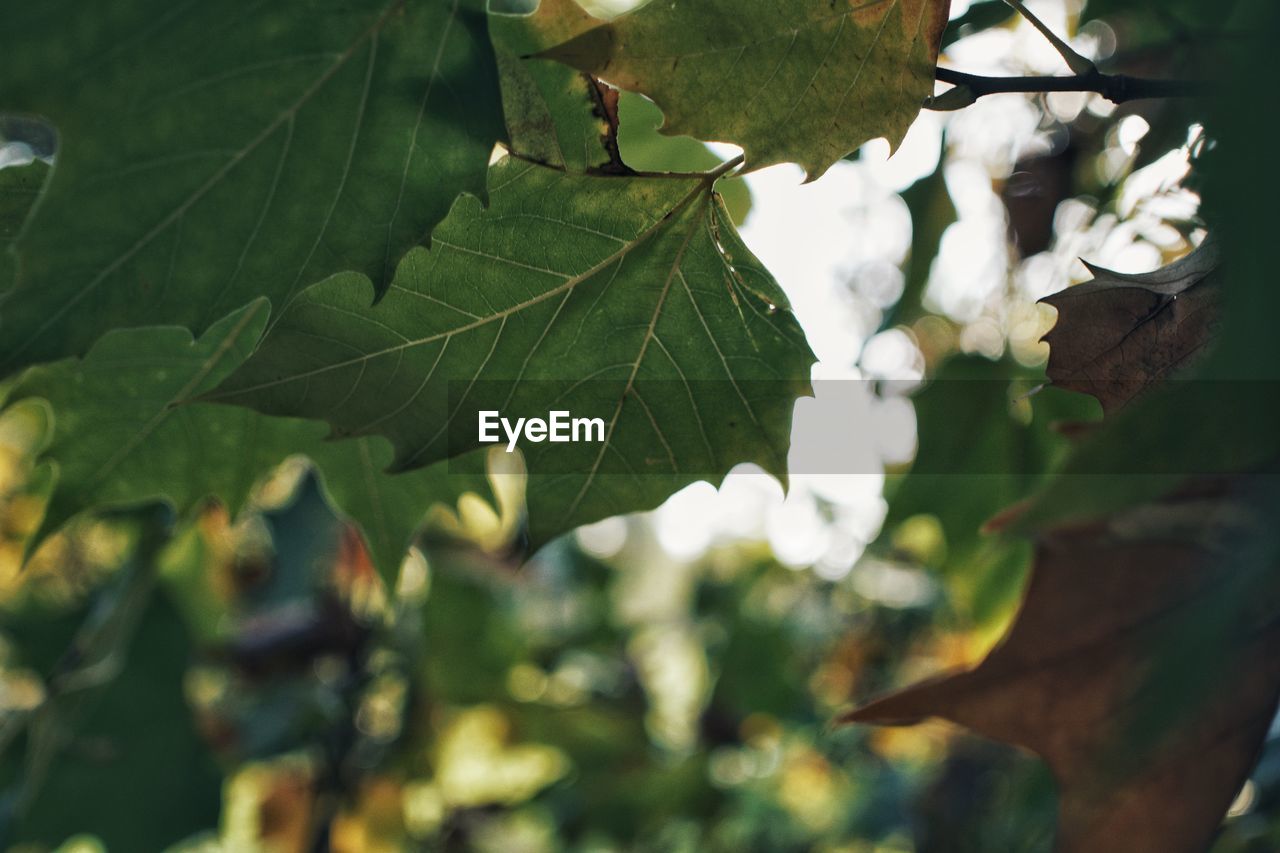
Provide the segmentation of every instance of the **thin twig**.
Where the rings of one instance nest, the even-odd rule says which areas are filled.
[[[1022,0],[1004,0],[1007,4],[1024,17],[1054,48],[1064,60],[1073,73],[1079,75],[1087,75],[1097,70],[1093,62],[1076,51],[1055,33],[1023,4]]]
[[[987,77],[938,67],[934,76],[937,80],[966,88],[974,99],[992,94],[1011,93],[1094,92],[1117,104],[1139,99],[1156,98],[1190,97],[1203,94],[1209,89],[1203,82],[1186,80],[1137,78],[1121,74],[1106,74],[1095,70],[1093,73],[1061,76]]]
[[[1003,93],[1094,92],[1117,104],[1133,100],[1152,98],[1186,97],[1201,94],[1207,89],[1202,83],[1182,80],[1147,79],[1100,72],[1091,60],[1077,52],[1028,9],[1021,0],[1004,0],[1045,37],[1064,60],[1074,74],[1067,76],[990,77],[975,75],[939,67],[934,77],[955,87],[925,100],[925,108],[943,111],[961,109],[986,95]]]
[[[713,183],[726,174],[741,166],[745,161],[745,154],[740,154],[721,164],[713,170],[705,174],[705,178],[709,183]]]

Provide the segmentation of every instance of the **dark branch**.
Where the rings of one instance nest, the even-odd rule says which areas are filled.
[[[936,80],[967,88],[975,98],[991,94],[1006,93],[1088,92],[1096,93],[1117,104],[1138,99],[1188,97],[1204,94],[1208,87],[1197,81],[1138,78],[1120,74],[1106,74],[1096,71],[1087,74],[1063,76],[987,77],[938,67],[935,74]]]

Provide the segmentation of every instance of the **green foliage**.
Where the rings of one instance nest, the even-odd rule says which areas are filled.
[[[81,353],[111,328],[180,323],[198,334],[225,314],[260,296],[282,307],[305,286],[338,270],[358,269],[384,289],[400,257],[444,216],[458,191],[482,192],[484,166],[502,128],[495,73],[480,0],[322,2],[299,8],[250,9],[133,0],[84,10],[74,3],[23,4],[7,11],[0,42],[0,109],[41,114],[58,128],[57,167],[33,220],[15,248],[21,262],[16,285],[4,296],[0,364],[12,368]]]
[[[923,301],[933,263],[938,253],[943,235],[948,227],[956,221],[957,213],[946,185],[942,161],[932,175],[923,178],[902,193],[902,197],[911,214],[912,238],[902,294],[895,305],[887,313],[882,325],[908,324],[925,313]]]
[[[630,526],[605,566],[559,536],[583,524],[657,506],[679,488],[753,462],[785,484],[793,403],[808,391],[813,355],[780,287],[734,231],[752,203],[740,173],[790,161],[814,179],[870,138],[899,145],[933,85],[939,46],[1011,19],[1010,3],[975,0],[944,35],[949,2],[650,2],[606,21],[570,0],[315,0],[302,6],[229,8],[135,0],[83,9],[54,0],[6,8],[0,42],[0,137],[29,139],[41,160],[0,174],[0,569],[31,563],[19,580],[0,570],[8,645],[0,671],[4,843],[56,844],[87,831],[117,850],[158,849],[216,825],[221,778],[194,729],[192,705],[242,797],[245,759],[262,759],[274,785],[234,813],[277,819],[253,837],[287,849],[847,849],[1038,849],[1046,844],[1053,798],[1043,772],[984,746],[826,726],[838,709],[916,673],[975,657],[1013,611],[1032,543],[980,530],[1039,534],[1062,521],[1096,523],[1042,542],[1033,577],[1062,584],[1019,615],[1020,625],[1097,658],[1073,670],[1079,689],[1018,665],[1010,672],[1053,697],[1035,718],[1018,701],[964,689],[963,702],[1007,711],[1020,743],[1066,744],[1054,716],[1096,692],[1109,726],[1131,683],[1167,698],[1175,725],[1195,718],[1207,679],[1164,684],[1185,660],[1208,673],[1230,652],[1218,629],[1248,635],[1266,599],[1275,541],[1237,536],[1247,570],[1211,603],[1179,597],[1180,643],[1132,645],[1126,618],[1169,615],[1141,570],[1169,534],[1218,535],[1217,515],[1263,506],[1253,491],[1201,497],[1196,528],[1164,497],[1197,472],[1273,472],[1280,416],[1270,394],[1222,396],[1234,379],[1274,379],[1270,243],[1280,224],[1251,208],[1276,129],[1257,126],[1270,74],[1256,49],[1194,66],[1192,77],[1223,70],[1231,96],[1153,117],[1140,165],[1201,120],[1214,140],[1193,160],[1225,258],[1223,328],[1167,309],[1186,289],[1156,294],[1107,351],[1136,390],[1109,404],[1104,422],[1058,432],[1054,423],[1092,416],[1093,404],[1042,383],[1025,338],[997,362],[955,352],[1040,322],[1029,315],[963,329],[928,308],[929,272],[957,215],[940,167],[902,194],[914,224],[902,298],[880,320],[914,334],[931,383],[915,398],[920,446],[912,468],[889,477],[884,533],[873,542],[811,483],[787,499],[870,554],[839,582],[782,567],[759,541],[681,563]],[[1274,10],[1260,0],[1227,5],[1092,0],[1083,17],[1106,16],[1126,44],[1205,46],[1230,33],[1280,32]],[[500,512],[463,498],[490,495],[476,413],[600,416],[605,440],[581,445],[521,444],[526,476],[493,479]],[[1275,703],[1271,675],[1247,673],[1249,726],[1221,783],[1191,810],[1194,833],[1211,833]],[[1086,109],[1072,128],[1093,135],[1044,207],[1097,190],[1077,174],[1130,146],[1101,111]],[[1148,351],[1170,318],[1189,323],[1188,350],[1217,344],[1194,383],[1155,387],[1176,364]],[[1068,642],[1055,618],[1087,638],[1098,610],[1068,556],[1079,557],[1112,595],[1110,645]],[[1050,344],[1059,360],[1107,322],[1060,317]],[[176,516],[176,536],[163,524],[122,544],[120,510]],[[1051,764],[1071,813],[1075,753]],[[1103,739],[1090,730],[1083,766],[1104,767]],[[912,823],[904,801],[925,790],[935,808]],[[1125,217],[1119,185],[1092,207]],[[458,511],[424,534],[427,511],[442,502]],[[1013,768],[1010,791],[973,767]],[[745,155],[721,163],[712,142],[737,143]],[[1115,544],[1136,529],[1145,535],[1130,555]],[[1052,137],[1060,114],[1036,105]]]
[[[750,460],[784,477],[792,398],[805,391],[811,355],[781,291],[735,236],[707,177],[633,178],[575,177],[509,157],[492,168],[489,209],[465,197],[435,233],[432,248],[409,253],[384,301],[368,307],[369,290],[350,278],[335,278],[307,290],[279,319],[260,348],[212,398],[252,406],[270,414],[324,418],[342,435],[385,434],[395,447],[394,469],[407,470],[449,458],[474,446],[476,417],[471,388],[480,385],[491,407],[531,412],[548,403],[605,420],[603,443],[525,448],[529,469],[535,476],[529,486],[531,536],[536,545],[575,526],[626,511],[654,506],[678,487]],[[646,382],[656,383],[662,394],[646,393]],[[538,463],[554,454],[553,468]]]
[[[74,833],[93,833],[113,850],[160,849],[215,824],[221,804],[221,778],[195,728],[182,692],[182,678],[190,659],[185,629],[173,608],[158,597],[143,615],[118,676],[88,695],[57,702],[47,708],[28,741],[29,748],[47,749],[26,777],[33,786],[32,799],[19,809],[10,840],[58,844]],[[72,731],[70,744],[62,741]]]
[[[184,330],[171,328],[115,331],[102,338],[83,361],[68,360],[28,371],[11,393],[11,400],[46,399],[55,413],[51,439],[43,454],[55,468],[54,484],[41,528],[28,542],[31,549],[81,511],[165,500],[185,514],[207,497],[215,497],[236,514],[260,476],[290,456],[302,452],[317,463],[338,506],[362,525],[377,565],[391,579],[428,506],[437,501],[453,502],[466,489],[487,494],[483,478],[436,469],[398,476],[383,473],[390,453],[384,442],[372,438],[340,443],[326,442],[324,425],[312,422],[267,418],[245,409],[183,403],[218,385],[253,349],[266,322],[266,304],[261,300],[216,323],[196,342]]]
[[[0,768],[8,785],[0,818],[0,841],[7,845],[18,843],[59,844],[74,834],[93,833],[113,850],[162,849],[216,823],[221,801],[221,775],[198,734],[183,695],[183,676],[190,662],[191,649],[184,624],[163,594],[155,591],[149,563],[154,554],[155,541],[141,545],[137,561],[121,570],[119,578],[89,607],[66,611],[29,598],[19,610],[3,614],[3,629],[28,657],[22,661],[46,676],[52,694],[35,713],[23,737],[7,745]]]
[[[914,398],[919,426],[917,455],[910,471],[886,488],[890,508],[885,523],[886,531],[897,531],[899,549],[913,551],[910,525],[921,517],[935,518],[943,540],[932,552],[911,555],[941,572],[963,617],[985,625],[1006,615],[1019,590],[1029,554],[1023,543],[984,533],[983,526],[995,516],[1035,492],[1070,453],[1065,439],[1054,431],[1057,423],[1092,419],[1097,408],[1087,400],[1050,387],[1033,393],[1035,373],[1006,360],[998,362],[975,356],[955,356],[941,365],[927,387]]]

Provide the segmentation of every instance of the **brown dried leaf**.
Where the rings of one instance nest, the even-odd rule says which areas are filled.
[[[618,144],[618,137],[620,122],[618,113],[620,92],[585,72],[582,76],[589,89],[592,103],[592,113],[601,123],[600,143],[608,155],[608,163],[597,166],[597,171],[609,174],[629,175],[634,173],[623,161]]]
[[[1058,309],[1058,322],[1042,339],[1051,346],[1046,374],[1054,384],[1096,397],[1109,415],[1156,382],[1189,365],[1204,352],[1216,326],[1220,299],[1218,253],[1215,242],[1208,239],[1199,249],[1167,267],[1142,275],[1123,274],[1086,264],[1096,278],[1039,300]]]
[[[1045,759],[1059,783],[1058,852],[1063,853],[1176,853],[1204,850],[1253,763],[1274,713],[1280,676],[1280,620],[1276,619],[1275,546],[1251,483],[1215,484],[1084,527],[1059,529],[1040,537],[1035,566],[1019,615],[1003,642],[972,670],[938,677],[875,701],[846,715],[844,721],[906,726],[927,717],[942,717],[991,738],[1030,749]]]

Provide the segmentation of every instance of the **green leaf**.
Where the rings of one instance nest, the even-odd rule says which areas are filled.
[[[942,38],[942,49],[945,50],[960,39],[984,30],[1005,25],[1018,13],[1003,0],[975,0],[964,13],[949,23]]]
[[[906,267],[903,292],[897,303],[886,314],[881,327],[911,324],[925,312],[923,301],[934,261],[938,254],[945,231],[958,217],[946,185],[942,160],[933,174],[918,181],[900,194],[911,215],[912,227],[912,239]]]
[[[48,165],[39,159],[25,165],[0,168],[0,247],[6,249],[17,237],[37,198],[50,170]]]
[[[266,300],[260,300],[217,323],[196,342],[185,330],[169,327],[114,331],[103,337],[83,361],[70,360],[29,370],[14,390],[11,399],[44,398],[54,410],[53,438],[41,458],[56,465],[56,479],[41,527],[28,546],[32,549],[69,519],[86,510],[166,500],[183,513],[210,495],[237,512],[259,477],[292,454],[306,454],[317,464],[332,502],[362,527],[376,565],[386,578],[393,576],[429,506],[471,490],[486,493],[482,476],[447,473],[442,466],[395,477],[383,473],[390,461],[391,449],[376,437],[338,443],[325,441],[326,429],[320,423],[268,418],[245,409],[181,402],[212,388],[248,355],[266,323]]]
[[[603,443],[523,446],[531,475],[528,492],[532,540],[537,544],[566,529],[608,516],[654,506],[682,484],[722,474],[737,462],[755,462],[783,476],[794,396],[807,392],[811,354],[780,290],[733,232],[706,176],[634,177],[573,176],[508,157],[490,171],[490,209],[464,196],[435,234],[431,250],[416,249],[406,257],[386,298],[374,308],[351,276],[337,277],[308,289],[282,316],[259,350],[210,398],[247,405],[268,413],[324,418],[342,435],[384,434],[393,441],[397,470],[427,465],[464,452],[478,442],[474,404],[483,398],[512,416],[545,416],[550,408],[605,421]]]
[[[500,102],[481,0],[321,0],[300,6],[199,4],[136,0],[91,6],[58,0],[7,8],[0,34],[0,109],[42,114],[59,128],[57,167],[42,203],[16,247],[20,261],[16,285],[3,297],[0,365],[16,367],[84,352],[111,328],[177,323],[198,332],[259,295],[282,307],[302,288],[339,270],[359,269],[383,288],[405,250],[421,241],[463,189],[479,193],[493,143],[502,136]]]
[[[428,553],[431,569],[429,593],[422,609],[421,670],[427,681],[427,692],[437,701],[455,704],[481,703],[506,694],[507,679],[512,667],[531,658],[531,638],[512,614],[514,607],[510,590],[501,583],[502,575],[483,563],[482,555],[440,547]]]
[[[527,18],[517,14],[497,14],[491,4],[491,28],[501,75],[510,149],[523,158],[577,173],[591,172],[627,174],[633,171],[694,173],[714,170],[724,160],[702,143],[690,138],[663,136],[658,130],[663,113],[651,101],[637,94],[612,89],[591,76],[553,61],[522,57],[547,46],[539,40],[546,37],[527,25]],[[730,178],[716,184],[735,223],[742,223],[750,209],[751,195],[743,178]]]
[[[462,495],[472,493],[491,499],[483,452],[470,454],[462,459],[416,471],[397,474],[388,473],[392,460],[392,448],[384,441],[375,437],[364,437],[350,441],[334,442],[320,439],[320,432],[311,432],[315,438],[305,444],[294,441],[295,452],[304,453],[315,463],[322,477],[323,490],[334,506],[359,525],[374,564],[388,584],[393,582],[408,549],[431,507],[438,505],[455,506]],[[309,431],[315,424],[286,420],[277,428],[282,432],[298,432],[305,426]]]
[[[1274,463],[1280,455],[1280,407],[1273,392],[1274,380],[1253,383],[1234,376],[1226,380],[1205,378],[1163,383],[1106,420],[1105,426],[1087,435],[1074,450],[1070,458],[1010,528],[1018,532],[1031,532],[1057,525],[1085,523],[1169,494],[1192,477],[1224,476],[1240,472],[1256,472]]]
[[[798,162],[813,180],[829,166],[870,139],[884,136],[896,148],[932,90],[938,47],[950,10],[947,0],[787,0],[745,7],[733,0],[703,0],[699,2],[654,2],[606,23],[563,8],[564,2],[546,3],[528,19],[530,27],[546,34],[542,42],[552,46],[540,53],[652,98],[667,116],[663,132],[738,144],[745,149],[749,169],[784,162]]]

